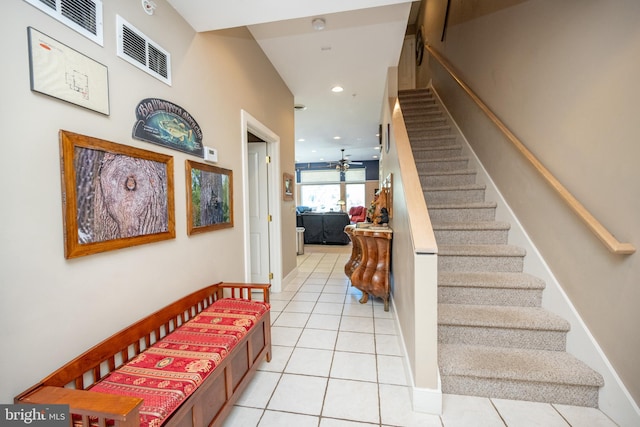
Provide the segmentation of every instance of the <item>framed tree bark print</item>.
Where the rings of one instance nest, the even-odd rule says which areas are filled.
[[[73,258],[116,249],[175,238],[175,226],[173,168],[173,157],[70,132],[61,130],[60,139],[62,162],[62,191],[65,245],[65,258]]]
[[[187,235],[221,229],[233,227],[233,171],[206,164],[186,160],[186,183],[187,205]]]

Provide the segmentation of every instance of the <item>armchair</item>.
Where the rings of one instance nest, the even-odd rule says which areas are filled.
[[[349,213],[350,221],[351,223],[364,222],[366,221],[366,210],[364,206],[354,206],[350,208]]]

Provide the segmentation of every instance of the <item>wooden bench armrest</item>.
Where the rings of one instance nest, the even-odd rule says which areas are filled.
[[[110,419],[120,422],[120,425],[139,425],[139,408],[144,399],[125,396],[121,396],[95,392],[84,390],[80,390],[58,387],[44,386],[21,398],[20,402],[24,403],[39,404],[68,404],[70,407],[70,412],[78,415]]]
[[[270,284],[252,283],[238,283],[222,282],[217,285],[221,290],[226,289],[230,289],[232,294],[230,295],[233,297],[252,299],[251,296],[251,291],[256,290],[261,291],[265,302],[269,303],[269,290],[271,286]],[[238,290],[238,293],[234,292]],[[246,290],[247,294],[244,293]]]

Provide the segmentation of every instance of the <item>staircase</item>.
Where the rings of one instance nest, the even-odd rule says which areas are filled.
[[[598,389],[604,384],[601,375],[565,351],[566,335],[570,328],[567,321],[541,308],[542,295],[545,285],[539,278],[523,273],[525,249],[508,244],[510,224],[495,220],[496,203],[485,199],[485,186],[476,182],[476,172],[469,168],[469,159],[465,156],[457,135],[430,89],[401,92],[399,98],[415,160],[438,246],[438,319],[439,363],[443,393],[598,407]]]

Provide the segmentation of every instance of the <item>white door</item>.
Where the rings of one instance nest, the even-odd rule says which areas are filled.
[[[251,279],[252,283],[270,283],[269,231],[268,176],[267,170],[268,164],[266,160],[267,154],[267,144],[262,142],[249,143],[248,154],[248,183],[250,236],[249,240]]]

